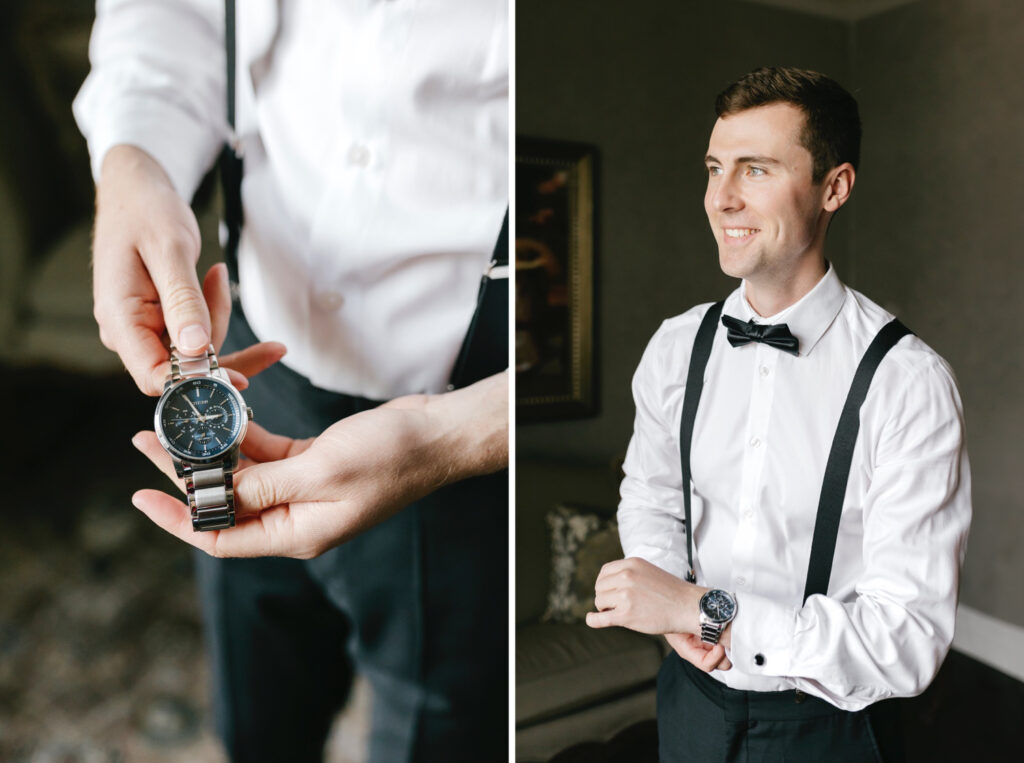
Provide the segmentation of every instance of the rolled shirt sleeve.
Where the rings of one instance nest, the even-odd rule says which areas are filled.
[[[917,695],[932,682],[952,642],[961,563],[964,557],[971,514],[969,466],[965,447],[962,406],[950,369],[934,354],[924,366],[908,376],[895,406],[884,406],[889,413],[874,444],[872,478],[864,499],[863,568],[849,601],[813,594],[802,607],[785,606],[753,593],[737,594],[738,614],[732,625],[730,657],[739,670],[754,675],[787,678],[792,686],[852,712],[884,698]]]
[[[112,147],[126,143],[144,150],[161,165],[182,197],[189,200],[215,159],[227,135],[223,3],[212,0],[100,0],[90,42],[91,70],[73,104],[74,117],[88,142],[93,176],[98,182],[103,160]]]

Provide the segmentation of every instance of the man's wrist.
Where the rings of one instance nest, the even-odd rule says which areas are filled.
[[[507,467],[509,423],[508,408],[508,374],[500,373],[480,381],[468,387],[428,398],[426,409],[429,417],[444,435],[443,441],[451,460],[452,482],[497,471]]]
[[[701,631],[700,622],[700,601],[703,596],[709,589],[695,584],[686,583],[687,589],[687,600],[684,607],[684,611],[686,618],[686,626],[684,632],[694,634],[699,636]]]
[[[167,173],[157,160],[141,148],[130,144],[119,144],[110,148],[103,158],[97,190],[101,192],[104,187],[115,186],[122,182],[132,178],[148,182],[161,184],[172,190],[174,187]]]
[[[443,394],[403,396],[387,403],[386,407],[406,410],[415,415],[408,433],[412,437],[411,449],[428,454],[433,462],[434,489],[472,477],[492,473],[508,466],[508,375],[501,373],[464,388]]]

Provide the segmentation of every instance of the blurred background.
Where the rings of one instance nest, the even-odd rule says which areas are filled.
[[[0,518],[0,760],[14,762],[223,761],[212,727],[206,663],[189,548],[159,530],[130,505],[131,493],[145,486],[175,490],[128,442],[135,432],[151,427],[154,401],[139,393],[115,356],[101,345],[92,315],[90,253],[93,189],[86,148],[71,115],[71,102],[88,71],[88,44],[94,5],[84,0],[5,0],[0,5],[0,279],[0,409],[8,429],[2,438]],[[370,702],[367,684],[358,678],[348,707],[333,729],[326,759],[335,763],[362,762]],[[207,177],[194,202],[203,235],[202,273],[220,257],[216,238],[219,200],[215,179]]]
[[[598,643],[575,619],[565,597],[588,587],[617,502],[618,467],[632,432],[631,378],[647,342],[663,319],[725,296],[737,285],[721,273],[702,204],[706,178],[702,161],[714,118],[714,95],[741,75],[761,65],[790,65],[824,71],[850,89],[859,101],[864,128],[862,159],[853,200],[834,221],[827,253],[844,281],[896,314],[950,362],[958,378],[966,410],[975,514],[961,588],[961,605],[953,651],[932,689],[908,705],[912,760],[1019,759],[1018,729],[1024,713],[1024,553],[1024,471],[1020,468],[1024,405],[1018,308],[1024,265],[1020,143],[1024,130],[1024,4],[1007,0],[702,0],[684,3],[517,0],[516,7],[516,134],[588,144],[597,152],[594,283],[596,416],[519,425],[516,444],[517,755],[523,760],[652,760],[653,680],[661,655],[649,642]]]

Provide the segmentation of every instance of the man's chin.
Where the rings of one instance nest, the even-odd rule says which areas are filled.
[[[750,269],[748,264],[745,258],[738,258],[730,255],[721,248],[719,250],[719,260],[720,268],[725,275],[740,279],[747,277]]]

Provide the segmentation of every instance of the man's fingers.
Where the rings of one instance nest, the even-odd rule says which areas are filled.
[[[243,448],[246,454],[256,461],[273,462],[266,464],[251,464],[244,476],[240,471],[235,474],[236,514],[248,514],[301,499],[299,495],[303,486],[310,480],[303,480],[301,475],[306,473],[306,468],[287,459],[296,453],[296,444],[304,450],[309,441],[295,441],[289,438],[273,434],[251,422]],[[183,482],[177,475],[171,458],[153,431],[141,431],[132,438],[132,444],[171,480],[179,490],[184,490]],[[258,470],[252,467],[269,467],[273,465],[278,467]]]
[[[616,576],[623,570],[628,568],[626,564],[627,559],[619,559],[604,564],[601,569],[595,582],[595,590],[613,590],[616,586]]]
[[[232,369],[228,368],[224,370],[227,372],[230,381],[233,386],[240,391],[249,388],[249,383],[247,377]]]
[[[597,588],[609,589],[621,586],[623,582],[638,574],[643,575],[652,570],[658,570],[655,566],[643,559],[636,557],[629,557],[609,562],[603,565],[597,579]]]
[[[189,510],[185,504],[157,490],[140,490],[133,495],[132,503],[159,527],[183,541],[213,556],[222,557],[249,557],[291,555],[286,540],[293,534],[288,531],[289,516],[286,509],[274,510],[265,513],[268,517],[262,515],[239,523],[236,527],[217,531],[198,532],[193,529]]]
[[[237,526],[223,530],[199,532],[193,530],[190,513],[184,503],[156,490],[140,490],[133,495],[131,502],[161,528],[183,541],[215,557],[236,557],[243,558],[277,556],[308,559],[320,553],[326,548],[295,522],[293,512],[287,506],[278,506],[246,518],[238,518]]]
[[[313,494],[314,479],[306,459],[301,454],[295,457],[255,464],[237,473],[234,480],[234,488],[236,516],[245,516],[278,506],[285,506],[294,501],[314,501],[319,497]]]
[[[160,443],[154,431],[141,431],[134,436],[131,441],[134,446],[175,483],[176,487],[184,492],[184,483],[177,475],[171,457]]]
[[[232,307],[227,266],[223,263],[217,263],[211,267],[204,278],[203,287],[203,294],[209,311],[211,324],[211,342],[218,354],[226,336]]]
[[[664,635],[668,643],[679,656],[702,670],[709,672],[714,669],[727,670],[731,668],[731,664],[725,654],[725,648],[720,644],[712,646],[701,641],[695,634],[668,633]]]
[[[586,615],[586,624],[592,628],[601,628],[613,626],[618,624],[615,610],[607,610],[599,612],[588,612]]]
[[[243,374],[247,377],[252,377],[281,360],[287,352],[286,346],[278,342],[261,342],[225,356],[220,359],[220,364]]]
[[[169,366],[169,352],[163,341],[164,321],[157,295],[142,264],[136,259],[126,273],[112,272],[97,262],[95,276],[96,303],[94,314],[99,325],[101,338],[105,346],[117,353],[139,388],[147,395],[158,395]]]
[[[598,611],[602,611],[615,608],[617,599],[614,591],[597,591],[594,600],[595,607]]]
[[[257,462],[277,461],[297,455],[307,449],[313,440],[297,440],[270,432],[255,422],[251,422],[248,426],[246,437],[241,446],[242,452]]]
[[[119,338],[116,345],[116,351],[138,387],[145,394],[152,396],[160,396],[164,382],[170,370],[168,349],[164,345],[160,335],[142,322],[127,317],[121,320],[117,332]],[[154,305],[153,310],[160,309]]]
[[[720,644],[716,644],[705,653],[701,666],[705,671],[709,672],[721,666],[723,662],[727,660],[724,647]]]
[[[216,541],[216,532],[195,532],[192,527],[191,516],[187,506],[183,502],[157,490],[146,489],[138,491],[132,496],[132,503],[156,524],[164,530],[184,541],[211,554],[214,552]]]
[[[199,284],[194,264],[198,260],[199,250],[198,230],[192,231],[183,226],[178,226],[164,233],[161,240],[150,242],[140,249],[140,253],[159,295],[164,319],[172,342],[184,355],[197,355],[203,352],[211,342],[211,321],[205,298]]]

